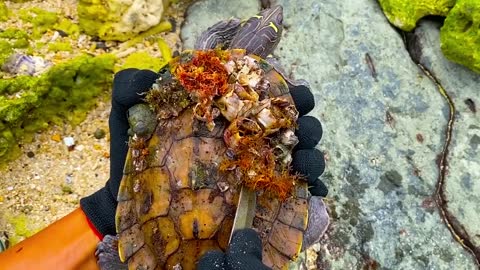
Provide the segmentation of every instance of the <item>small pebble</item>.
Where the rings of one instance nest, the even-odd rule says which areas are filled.
[[[75,150],[74,149],[75,145],[75,141],[73,137],[65,137],[63,140],[65,145],[67,146],[69,151]]]
[[[96,49],[102,49],[107,50],[108,48],[106,44],[104,43],[106,42],[98,41],[100,42],[96,42],[95,45]]]
[[[32,158],[35,156],[34,152],[30,151],[27,152],[27,157]]]
[[[59,134],[55,134],[51,136],[51,139],[57,142],[60,142],[61,140],[61,136]]]
[[[62,37],[64,37],[68,36],[68,33],[65,32],[61,30],[57,30],[55,31],[59,33],[58,34]]]
[[[105,130],[98,128],[97,128],[94,133],[94,137],[97,139],[101,139],[105,137],[106,133]]]
[[[66,175],[65,181],[67,184],[71,184],[73,181],[73,175],[74,174],[70,173]]]
[[[8,186],[7,189],[7,191],[11,191],[15,188],[12,186]]]

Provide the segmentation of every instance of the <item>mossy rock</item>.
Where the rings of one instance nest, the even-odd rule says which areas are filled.
[[[38,77],[20,76],[9,79],[0,80],[0,160],[5,162],[14,159],[18,153],[18,143],[27,140],[37,131],[47,127],[52,123],[62,125],[67,121],[75,125],[84,120],[88,111],[94,106],[99,96],[108,92],[111,87],[113,70],[116,59],[113,55],[107,54],[97,57],[83,55],[67,62],[53,67],[47,72]]]
[[[33,7],[28,9],[20,10],[19,15],[20,19],[26,22],[32,23],[33,27],[32,36],[36,39],[41,37],[44,33],[50,29],[52,29],[55,24],[59,21],[59,17],[57,13],[48,11],[39,8]]]
[[[446,58],[452,61],[463,65],[480,74],[480,1],[476,0],[458,0],[456,4],[447,17],[441,30],[440,35],[441,48]]]
[[[397,27],[405,31],[410,31],[414,29],[418,20],[428,15],[433,15],[446,16],[451,8],[453,7],[456,1],[454,0],[378,0],[381,6],[385,15],[390,22]]]
[[[29,35],[24,31],[20,29],[14,28],[8,28],[1,32],[0,33],[0,68],[4,63],[14,51],[15,48],[29,48]]]
[[[148,69],[157,72],[168,63],[163,58],[153,57],[149,53],[145,52],[136,52],[129,55],[125,60],[124,64],[120,67],[115,69],[115,71],[118,71],[129,68]]]
[[[159,24],[163,13],[169,2],[168,0],[149,0],[137,1],[134,5],[117,0],[107,0],[103,1],[89,0],[79,0],[77,7],[77,11],[79,16],[79,24],[82,31],[91,36],[97,36],[101,39],[106,40],[112,40],[125,41],[135,36],[141,32],[145,31]]]

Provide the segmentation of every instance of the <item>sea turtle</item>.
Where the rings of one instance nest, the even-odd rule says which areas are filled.
[[[282,8],[278,6],[263,11],[242,25],[222,33],[231,33],[219,38],[219,24],[203,33],[196,49],[183,52],[160,71],[160,77],[146,95],[146,105],[136,105],[130,111],[131,138],[122,181],[119,188],[116,221],[118,236],[118,253],[115,252],[116,245],[114,237],[106,237],[98,249],[101,269],[119,269],[120,264],[113,259],[118,254],[121,260],[128,263],[128,269],[194,269],[198,259],[209,250],[225,250],[228,245],[240,192],[242,186],[255,190],[257,204],[252,227],[259,232],[263,246],[263,262],[274,269],[282,269],[323,233],[327,225],[325,209],[321,199],[309,196],[307,184],[299,175],[292,175],[289,171],[291,152],[297,141],[294,131],[298,114],[283,76],[268,62],[261,57],[271,52],[278,42],[281,33]],[[228,45],[222,49],[218,44]]]

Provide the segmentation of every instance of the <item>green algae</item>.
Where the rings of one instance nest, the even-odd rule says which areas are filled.
[[[440,33],[441,49],[446,58],[452,61],[463,65],[480,74],[480,2],[477,0],[458,0],[456,4],[450,12],[445,21]]]
[[[13,45],[10,44],[10,42],[0,39],[0,66],[4,65],[3,64],[9,57],[14,51],[13,49]]]
[[[80,28],[78,24],[73,23],[71,20],[63,18],[61,18],[53,27],[53,29],[62,31],[67,34],[74,37],[78,36],[80,32]]]
[[[79,23],[80,29],[89,35],[98,37],[103,40],[112,40],[125,41],[135,37],[138,33],[131,31],[124,31],[118,27],[118,23],[122,20],[121,14],[126,14],[128,7],[127,5],[121,5],[110,0],[105,1],[91,0],[80,0],[77,6],[77,10],[79,17]],[[166,0],[163,0],[164,11],[166,10],[170,1]]]
[[[446,16],[455,3],[455,0],[378,0],[381,6],[385,15],[390,22],[397,27],[405,31],[410,31],[414,29],[418,20],[427,15],[433,15]]]
[[[87,113],[96,103],[96,98],[108,92],[111,85],[113,70],[116,59],[114,55],[106,54],[96,57],[83,55],[53,67],[47,72],[38,77],[20,76],[9,79],[0,80],[0,159],[4,162],[14,159],[18,153],[18,143],[22,141],[29,141],[35,132],[45,128],[52,124],[62,125],[67,121],[75,126],[85,119]]]
[[[8,28],[0,32],[0,65],[1,67],[4,63],[14,51],[15,48],[28,48],[30,40],[28,34],[24,31],[19,29],[13,28]]]
[[[67,42],[54,42],[48,44],[48,50],[51,51],[55,52],[62,51],[66,51],[71,52],[72,50],[71,44]]]
[[[11,247],[12,246],[19,242],[23,239],[31,236],[42,229],[34,222],[24,214],[13,216],[10,214],[6,216],[7,223],[10,223],[14,230],[14,234],[9,237]]]
[[[5,21],[7,21],[9,17],[9,13],[10,13],[5,3],[3,1],[1,2],[0,3],[0,22]]]
[[[158,71],[168,63],[162,58],[160,58],[151,56],[149,53],[145,52],[136,52],[131,54],[125,59],[125,60],[124,64],[120,67],[117,69],[120,70],[129,68],[148,69],[156,72]]]
[[[26,22],[30,22],[33,26],[32,35],[36,40],[38,38],[50,29],[52,29],[55,24],[57,24],[59,17],[57,13],[44,10],[35,7],[30,9],[20,10],[19,15],[20,19]]]

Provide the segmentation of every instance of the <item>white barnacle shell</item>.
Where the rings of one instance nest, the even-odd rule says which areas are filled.
[[[256,116],[256,118],[259,124],[261,125],[263,130],[264,130],[265,134],[270,134],[277,131],[279,129],[278,126],[279,119],[276,118],[272,113],[270,109],[271,108],[263,108]]]
[[[228,74],[230,74],[234,72],[236,67],[236,63],[232,60],[230,60],[224,64],[225,69],[227,70]]]
[[[244,102],[240,99],[236,93],[232,91],[219,98],[216,102],[217,107],[219,108],[222,115],[230,122],[238,116],[238,114],[242,109],[244,105]]]
[[[246,65],[251,69],[257,69],[259,68],[256,60],[253,58],[247,55],[243,58],[244,60]]]
[[[287,129],[282,133],[280,135],[280,140],[283,145],[292,147],[296,145],[299,142],[298,138],[295,134],[291,129]]]

